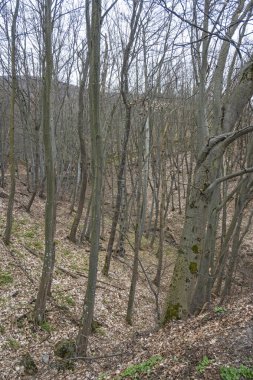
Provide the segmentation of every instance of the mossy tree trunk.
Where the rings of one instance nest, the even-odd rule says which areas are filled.
[[[226,38],[222,43],[218,52],[216,65],[207,87],[207,80],[209,73],[209,56],[212,37],[208,32],[210,2],[206,0],[204,4],[205,10],[200,28],[196,28],[192,31],[195,38],[202,37],[202,41],[198,46],[198,55],[193,54],[193,60],[198,86],[197,106],[196,165],[190,186],[188,202],[186,206],[185,220],[178,255],[163,314],[163,321],[185,317],[189,314],[201,310],[204,304],[210,295],[210,286],[203,288],[203,278],[210,282],[209,264],[211,259],[209,249],[214,249],[216,232],[219,213],[213,209],[220,199],[220,182],[216,180],[220,176],[224,151],[231,143],[244,134],[252,132],[250,127],[240,131],[232,132],[236,126],[246,105],[253,94],[253,65],[252,58],[242,67],[236,82],[232,83],[229,77],[231,73],[231,67],[227,79],[225,77],[229,56],[230,41],[238,27],[238,22],[252,12],[250,2],[244,9],[245,1],[239,2],[230,19],[230,26],[227,30]],[[213,96],[210,102],[208,95],[211,88]],[[212,242],[207,244],[208,235],[210,232]],[[224,85],[228,86],[224,93]],[[211,118],[209,120],[207,114],[211,114]],[[236,59],[230,64],[235,65]],[[239,51],[235,51],[235,58]],[[194,22],[199,23],[195,18]]]
[[[205,252],[208,229],[208,223],[212,223],[212,228],[217,228],[216,219],[208,218],[209,215],[213,215],[214,209],[209,212],[212,204],[217,204],[219,200],[217,188],[220,185],[214,186],[220,171],[221,158],[224,153],[226,148],[238,138],[253,131],[253,127],[249,127],[238,131],[223,134],[210,140],[199,156],[194,174],[194,181],[190,192],[189,201],[186,207],[185,221],[182,234],[178,256],[170,285],[163,316],[163,323],[171,319],[177,319],[187,317],[190,311],[193,313],[202,309],[203,305],[207,301],[209,294],[203,295],[203,279],[198,279],[201,275],[208,284],[210,276],[209,269],[210,258],[206,259],[205,255],[211,253]],[[209,293],[211,289],[209,286]]]

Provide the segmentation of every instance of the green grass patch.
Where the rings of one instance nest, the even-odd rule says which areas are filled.
[[[7,303],[7,299],[4,297],[0,297],[0,306],[3,306]]]
[[[221,367],[220,371],[220,375],[222,380],[232,380],[249,379],[253,379],[253,369],[243,365],[242,364],[239,368],[228,366]]]
[[[107,378],[107,373],[103,373],[99,374],[99,375],[97,380],[106,380]]]
[[[23,218],[24,219],[21,219],[17,220],[17,224],[21,225],[25,225],[28,224],[29,221],[28,220]]]
[[[0,272],[0,286],[3,286],[8,285],[12,283],[13,283],[13,277],[9,272],[1,271]]]
[[[206,369],[209,365],[213,363],[213,360],[211,360],[206,356],[203,357],[203,358],[196,367],[196,370],[200,373],[204,373]]]
[[[150,240],[145,237],[145,235],[142,236],[142,237],[140,246],[141,250],[149,249],[150,247]]]
[[[23,235],[25,238],[34,238],[36,233],[34,230],[28,230],[24,232]]]
[[[21,224],[16,220],[14,220],[12,224],[12,233],[17,233],[20,229]]]
[[[72,307],[76,305],[76,303],[74,299],[71,295],[66,294],[66,292],[63,292],[58,286],[55,290],[55,294],[57,301],[61,307],[67,308]]]
[[[34,242],[33,241],[33,245],[35,249],[39,250],[43,250],[44,248],[44,243],[42,241],[38,240]]]
[[[88,270],[89,265],[88,261],[88,257],[84,256],[85,257],[81,258],[79,262],[77,261],[71,263],[70,266],[73,271],[83,271],[87,272]]]
[[[71,296],[67,295],[64,297],[64,301],[65,301],[67,305],[71,306],[75,306],[76,302],[75,304],[75,301]]]
[[[41,329],[46,332],[51,333],[53,329],[52,325],[47,321],[45,321],[41,323],[40,326]]]
[[[72,252],[70,250],[65,248],[65,250],[64,248],[62,252],[64,256],[71,256],[72,254]]]
[[[219,306],[215,306],[214,308],[214,312],[218,314],[222,314],[226,312],[226,309],[223,307]]]
[[[96,329],[96,334],[100,335],[101,336],[106,336],[106,332],[104,328],[102,327]]]
[[[132,365],[125,369],[115,380],[120,380],[125,378],[134,379],[138,379],[140,374],[149,374],[154,366],[162,361],[162,356],[158,355],[156,355],[151,357],[147,360],[143,362],[138,364]]]
[[[18,350],[20,348],[20,344],[19,341],[15,340],[17,339],[9,338],[6,342],[6,347],[10,348],[14,351]]]

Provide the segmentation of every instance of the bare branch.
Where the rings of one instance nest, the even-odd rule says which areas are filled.
[[[118,1],[119,0],[115,0],[109,7],[101,17],[101,24],[102,24],[104,19],[111,10],[116,4]]]
[[[237,172],[233,173],[230,174],[223,177],[218,178],[207,187],[204,193],[208,194],[210,195],[217,185],[223,182],[236,177],[245,175],[253,172],[253,167],[249,167],[251,168],[246,168]]]

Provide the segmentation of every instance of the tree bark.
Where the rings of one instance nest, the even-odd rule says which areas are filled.
[[[90,252],[88,281],[83,309],[83,312],[80,327],[77,338],[77,355],[82,356],[86,355],[88,344],[88,336],[90,334],[94,311],[98,260],[100,232],[101,209],[103,162],[102,139],[100,124],[100,39],[101,17],[101,0],[92,0],[92,7],[91,30],[89,45],[90,68],[89,83],[89,105],[91,128],[92,160],[93,184],[92,213],[91,251]]]
[[[143,4],[143,0],[134,1],[130,28],[131,26],[130,34],[128,42],[124,51],[123,61],[121,73],[121,95],[124,103],[125,109],[125,123],[124,138],[123,143],[120,163],[118,175],[117,180],[117,192],[115,210],[113,217],[110,235],[108,244],[107,248],[106,257],[103,269],[103,274],[108,277],[113,247],[120,211],[123,191],[124,181],[124,176],[126,164],[127,149],[131,126],[131,105],[128,100],[129,90],[129,69],[130,55],[133,44]]]
[[[54,241],[56,218],[56,180],[55,165],[54,132],[54,128],[52,124],[52,109],[51,98],[52,76],[53,66],[52,43],[52,39],[53,25],[51,17],[52,7],[52,0],[46,0],[45,3],[44,26],[44,49],[45,54],[44,58],[43,93],[43,136],[45,155],[46,192],[45,221],[45,249],[42,273],[36,301],[34,314],[36,323],[41,323],[45,318],[45,314],[47,297],[50,295],[55,258],[55,245]]]
[[[16,0],[16,2],[11,29],[11,82],[12,90],[11,88],[10,107],[10,115],[9,138],[9,145],[10,143],[9,152],[10,176],[11,183],[10,186],[10,191],[9,195],[7,212],[6,225],[3,240],[7,246],[10,242],[13,219],[13,213],[15,190],[16,185],[15,180],[15,103],[17,88],[16,65],[16,26],[19,8],[19,0]]]
[[[72,242],[76,242],[76,237],[78,226],[80,222],[83,210],[87,185],[87,160],[86,145],[84,135],[84,96],[85,84],[87,79],[89,62],[87,57],[85,64],[82,61],[82,66],[81,81],[79,89],[79,94],[78,99],[79,103],[78,118],[78,131],[80,146],[80,153],[81,175],[81,181],[79,198],[77,210],[72,226],[69,238]]]

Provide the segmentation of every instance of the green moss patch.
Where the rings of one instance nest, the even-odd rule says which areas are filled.
[[[0,325],[0,333],[2,336],[5,332],[5,328],[1,323]]]
[[[25,353],[27,354],[23,355],[21,360],[20,363],[24,368],[24,371],[26,375],[35,376],[38,371],[38,369],[35,363],[35,362],[29,353]]]
[[[196,262],[190,262],[189,267],[189,269],[192,274],[196,274],[198,271],[198,266]]]
[[[192,246],[192,251],[196,254],[200,253],[199,252],[199,248],[197,244],[196,244]]]
[[[12,275],[8,272],[0,271],[0,286],[8,285],[9,284],[13,283],[13,279]]]
[[[56,343],[54,350],[55,355],[63,359],[67,359],[72,358],[75,356],[76,350],[76,346],[75,341],[66,339],[63,339]]]
[[[176,304],[168,304],[167,307],[165,316],[164,321],[164,323],[171,320],[175,320],[180,319],[181,307],[182,306],[178,303]]]

